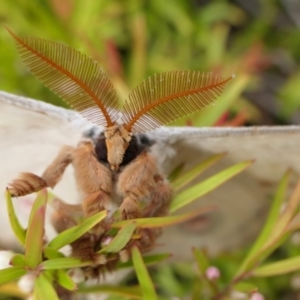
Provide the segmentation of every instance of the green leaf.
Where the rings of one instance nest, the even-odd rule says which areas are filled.
[[[151,255],[143,256],[144,264],[148,266],[151,265],[156,264],[165,260],[171,257],[173,255],[171,254],[153,254]],[[118,265],[118,269],[133,267],[133,262],[131,258],[129,261],[125,262],[120,262]]]
[[[261,277],[272,276],[289,273],[295,271],[299,271],[300,267],[300,256],[296,256],[288,259],[282,260],[277,262],[264,265],[259,267],[252,272],[252,275],[256,277]]]
[[[176,224],[184,222],[197,216],[214,210],[218,207],[214,206],[208,206],[189,213],[180,215],[163,217],[143,218],[138,219],[126,220],[114,223],[110,226],[113,228],[121,228],[127,225],[127,224],[131,224],[133,223],[135,224],[137,228],[159,228]]]
[[[132,254],[132,258],[136,274],[142,291],[143,299],[146,300],[158,300],[158,298],[152,281],[148,272],[147,268],[144,263],[142,256],[138,248],[137,247],[133,247]]]
[[[234,165],[205,180],[200,183],[196,184],[190,188],[186,189],[182,192],[175,196],[170,206],[170,212],[172,213],[181,208],[189,204],[208,193],[227,181],[240,173],[250,166],[254,161],[246,161]]]
[[[40,273],[37,277],[35,281],[34,290],[34,299],[43,300],[59,300],[58,296],[52,284],[44,273]]]
[[[98,253],[116,253],[123,249],[127,244],[130,240],[136,228],[136,224],[134,223],[130,223],[120,229],[118,233],[108,245],[100,250]]]
[[[42,262],[42,253],[44,242],[43,238],[44,236],[44,227],[46,207],[47,198],[47,194],[45,190],[39,192],[37,197],[33,205],[31,212],[27,231],[26,235],[25,248],[25,264],[31,268],[34,268]]]
[[[3,269],[0,270],[0,285],[4,284],[13,280],[17,279],[26,274],[26,270],[22,267],[16,266],[12,266],[14,267],[11,267]]]
[[[240,282],[234,285],[234,290],[236,290],[243,293],[251,294],[258,291],[258,288],[254,285],[252,283],[244,282]]]
[[[198,249],[193,249],[194,258],[195,258],[198,268],[201,274],[201,275],[205,276],[205,272],[210,265],[210,264],[206,256],[202,250]]]
[[[297,212],[297,210],[300,200],[300,180],[299,180],[295,189],[294,190],[292,195],[290,199],[289,199],[285,208],[274,227],[272,233],[270,234],[268,239],[264,248],[268,248],[270,246],[283,235],[288,226]]]
[[[224,157],[225,153],[220,153],[222,154],[217,154],[210,157],[199,164],[187,172],[180,176],[175,180],[172,183],[172,187],[173,185],[175,192],[189,183],[196,178],[206,170],[217,162],[223,157]]]
[[[200,272],[200,279],[204,281],[206,285],[212,293],[213,294],[218,294],[218,288],[213,281],[209,280],[206,275],[206,271],[210,264],[204,252],[204,251],[197,249],[193,249],[193,254],[195,258],[199,272]]]
[[[53,259],[45,261],[39,265],[39,269],[49,270],[53,270],[66,269],[80,267],[88,266],[93,264],[93,262],[89,261],[84,261],[84,262],[77,258],[72,258],[69,257],[65,258],[61,258]]]
[[[45,257],[49,259],[63,258],[66,256],[57,250],[53,249],[49,247],[45,247],[44,249],[44,253]]]
[[[47,195],[48,197],[47,189],[44,189],[37,193],[37,196],[32,206],[31,211],[29,218],[28,224],[30,224],[31,223],[33,218],[36,214],[37,210],[39,210],[39,209],[47,204]]]
[[[16,254],[11,258],[10,263],[13,266],[17,266],[22,267],[26,266],[25,259],[24,255],[22,254]]]
[[[107,215],[107,211],[102,211],[86,219],[80,224],[66,230],[62,232],[51,241],[48,246],[49,247],[53,249],[57,250],[61,248],[66,245],[70,244],[79,238],[104,219]]]
[[[172,183],[179,177],[184,167],[184,165],[185,164],[181,163],[172,170],[168,177],[168,181]]]
[[[25,245],[26,230],[20,224],[15,212],[10,193],[8,189],[6,189],[6,201],[8,212],[9,219],[11,227],[15,235],[19,241],[22,245]]]
[[[138,286],[133,286],[127,287],[112,285],[100,285],[98,286],[85,286],[79,287],[78,291],[76,292],[81,293],[106,293],[112,295],[122,296],[131,299],[144,299],[142,296],[141,288]]]
[[[241,265],[235,277],[236,278],[238,277],[249,268],[249,264],[257,254],[260,251],[274,229],[275,223],[277,222],[282,204],[285,198],[291,173],[290,171],[285,173],[280,182],[274,197],[273,203],[271,208],[264,226],[259,236],[256,240],[254,244],[244,260]]]
[[[77,285],[72,279],[66,272],[67,271],[61,270],[57,270],[55,280],[56,278],[57,283],[63,287],[68,290],[73,291],[77,289]]]

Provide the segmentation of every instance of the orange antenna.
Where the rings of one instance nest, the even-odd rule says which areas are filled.
[[[233,77],[225,79],[211,73],[204,73],[197,71],[173,71],[155,75],[149,78],[131,92],[124,106],[123,113],[123,121],[127,130],[136,133],[146,132],[171,122],[186,115],[202,109],[212,103],[223,91],[226,85]]]
[[[29,37],[24,38],[20,38],[13,33],[8,27],[8,31],[16,41],[17,47],[20,55],[32,74],[39,78],[42,82],[65,101],[74,109],[80,113],[88,120],[101,126],[112,126],[118,117],[118,101],[116,93],[109,79],[100,66],[90,58],[76,50],[60,43],[48,41],[42,39]]]

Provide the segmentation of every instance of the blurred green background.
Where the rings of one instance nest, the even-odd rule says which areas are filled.
[[[38,99],[64,106],[65,104],[41,84],[35,77],[29,74],[18,56],[13,40],[2,25],[6,25],[20,36],[32,36],[59,41],[87,53],[100,63],[110,76],[121,99],[125,100],[129,91],[149,75],[165,71],[190,69],[216,72],[228,77],[233,73],[237,75],[216,105],[194,115],[181,120],[176,124],[202,126],[300,124],[300,115],[298,109],[300,105],[300,1],[294,0],[237,0],[233,1],[217,0],[126,0],[1,0],[0,9],[0,18],[2,27],[0,31],[0,89],[5,91]],[[180,264],[175,267],[166,265],[153,275],[159,283],[158,287],[166,297],[176,294],[181,299],[191,299],[184,298],[188,291],[196,295],[199,283],[191,265]],[[300,288],[299,274],[292,277],[283,276],[255,282],[269,299],[295,299],[297,292]],[[243,254],[244,250],[214,258],[214,263],[222,270],[224,282]],[[288,245],[275,253],[274,259],[290,256],[298,251],[299,241]]]
[[[225,94],[215,107],[180,121],[180,124],[207,125],[280,124],[300,124],[300,116],[297,110],[300,104],[300,91],[297,86],[300,81],[299,61],[300,57],[300,5],[298,1],[289,0],[233,1],[176,0],[168,1],[153,0],[149,1],[135,0],[88,0],[84,1],[74,0],[18,0],[12,1],[2,0],[0,8],[1,24],[8,26],[19,35],[29,35],[63,42],[88,54],[98,61],[109,74],[123,101],[130,90],[148,76],[158,72],[187,69],[216,72],[226,76],[233,74],[237,75]],[[35,78],[29,74],[17,55],[14,43],[3,26],[0,32],[0,89],[6,91],[54,103],[60,105],[65,104],[50,92]]]

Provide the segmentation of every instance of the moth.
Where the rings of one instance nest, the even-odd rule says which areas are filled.
[[[111,206],[117,206],[122,219],[132,219],[142,217],[157,217],[166,215],[172,196],[172,190],[166,178],[149,150],[153,142],[144,133],[155,129],[185,115],[199,110],[212,103],[222,92],[232,77],[224,79],[215,74],[192,71],[179,71],[163,73],[149,78],[131,92],[120,113],[116,92],[107,76],[97,63],[78,51],[61,44],[36,38],[21,38],[8,30],[14,39],[21,57],[29,70],[47,86],[64,100],[86,120],[98,126],[104,127],[103,131],[97,132],[92,131],[75,147],[65,144],[41,176],[28,172],[22,173],[8,185],[13,197],[24,196],[48,187],[55,188],[68,165],[72,164],[77,188],[81,195],[82,208],[84,217],[89,217],[103,210],[111,210]],[[96,245],[107,227],[105,220],[93,228],[93,233],[96,237],[87,237],[83,243],[73,246],[73,253],[83,246],[89,247],[92,254],[95,245],[86,241],[97,240]],[[65,207],[64,214],[60,211],[53,217],[56,230],[61,231],[72,225],[72,216],[68,212],[75,208]],[[157,233],[152,230],[144,247],[148,247]],[[88,251],[84,248],[79,256],[89,256]]]
[[[208,217],[210,224],[207,231],[203,229],[203,220],[196,220],[192,223],[177,226],[166,229],[160,239],[165,247],[158,251],[168,251],[174,253],[178,259],[191,257],[190,251],[191,247],[206,247],[213,252],[223,250],[236,245],[251,237],[261,224],[261,219],[269,203],[268,198],[286,168],[293,167],[298,175],[300,172],[299,165],[295,163],[299,160],[300,131],[298,126],[286,126],[284,127],[226,128],[167,128],[161,127],[145,134],[149,141],[155,141],[149,151],[156,161],[163,174],[167,174],[175,165],[184,162],[187,169],[214,153],[227,152],[226,156],[219,165],[213,170],[214,172],[241,160],[256,159],[255,164],[245,172],[193,205],[189,210],[209,203],[217,203],[220,208],[220,212]],[[76,148],[78,141],[82,135],[94,138],[93,132],[97,133],[103,130],[97,124],[93,125],[79,113],[61,108],[38,101],[6,93],[0,91],[0,103],[1,173],[0,184],[3,191],[9,178],[13,179],[19,171],[26,170],[36,174],[41,174],[49,163],[64,144],[68,144]],[[57,185],[55,192],[65,201],[73,204],[82,202],[82,197],[76,189],[76,183],[73,178],[73,170],[67,168],[62,181]],[[0,221],[1,227],[6,229],[6,234],[1,236],[0,244],[9,247],[16,247],[16,243],[11,232],[6,211],[2,208]],[[27,218],[27,214],[31,206],[32,200],[31,196],[19,197],[16,208],[25,225]],[[55,234],[48,223],[49,230],[47,234],[50,236]],[[61,89],[66,86],[63,82]],[[144,136],[137,134],[139,138]],[[123,166],[118,169],[119,173]]]

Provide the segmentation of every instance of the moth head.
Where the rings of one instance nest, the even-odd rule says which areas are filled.
[[[117,171],[119,167],[123,160],[125,152],[127,149],[131,140],[132,136],[132,134],[127,131],[122,125],[115,124],[115,125],[108,127],[104,132],[106,148],[107,148],[107,160],[109,164],[112,171]]]

